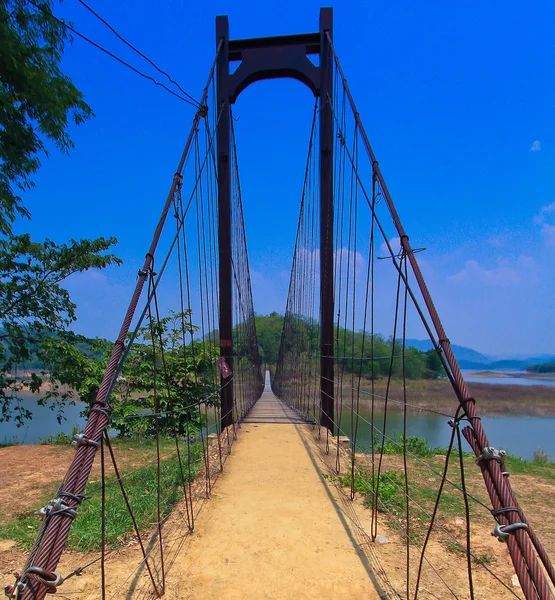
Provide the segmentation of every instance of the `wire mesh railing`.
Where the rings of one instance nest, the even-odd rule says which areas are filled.
[[[394,587],[401,598],[433,597],[478,598],[485,587],[496,597],[553,598],[554,570],[541,543],[517,502],[509,481],[503,453],[491,447],[438,316],[416,258],[423,248],[412,248],[390,196],[332,44],[328,36],[333,70],[333,92],[319,103],[331,107],[334,137],[333,160],[333,209],[334,335],[333,353],[323,352],[320,337],[323,310],[317,291],[320,286],[320,222],[319,153],[316,117],[312,128],[280,351],[273,384],[276,395],[311,420],[322,424],[331,423],[331,428],[316,427],[330,477],[350,497],[363,496],[370,512],[369,539],[373,544],[384,531],[397,537],[404,546],[404,568]],[[472,524],[489,520],[494,521],[493,535],[505,541],[522,589],[510,586],[497,570],[473,550]],[[413,417],[424,412],[434,419],[437,427],[445,427],[445,448],[435,451],[410,433]],[[475,457],[487,489],[469,491],[467,470]],[[431,351],[417,351],[407,340],[429,338]],[[321,358],[335,360],[331,378],[321,372]],[[447,563],[460,576],[450,578],[444,570]],[[453,514],[462,524],[453,532]],[[433,398],[426,397],[426,390],[434,389]]]

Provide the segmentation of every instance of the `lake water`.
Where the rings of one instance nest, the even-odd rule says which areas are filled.
[[[491,444],[512,454],[527,459],[531,459],[535,450],[542,448],[555,457],[555,417],[517,416],[482,416],[482,421]],[[83,431],[85,420],[79,415],[85,406],[81,402],[74,406],[67,406],[65,412],[66,420],[59,424],[56,418],[56,412],[37,405],[35,394],[24,394],[24,405],[34,413],[34,418],[18,429],[13,422],[0,422],[0,442],[7,442],[33,444],[43,439],[61,432],[70,434],[74,425]],[[425,412],[411,412],[408,416],[408,435],[426,438],[431,447],[448,446],[452,428],[447,424],[448,418]],[[386,435],[395,440],[403,432],[402,413],[397,410],[389,410]],[[360,419],[357,437],[359,446],[370,447],[370,425]],[[352,439],[350,410],[344,408],[341,427],[344,433]],[[383,415],[378,413],[375,419],[375,427],[382,430]],[[370,422],[370,411],[361,410],[361,417]],[[510,380],[491,378],[493,384]]]
[[[84,427],[85,419],[80,416],[85,405],[79,402],[74,406],[65,406],[64,414],[67,420],[57,423],[57,412],[51,410],[47,407],[37,405],[37,395],[30,393],[21,393],[20,395],[23,399],[22,405],[33,413],[33,418],[18,429],[13,421],[7,422],[0,422],[0,443],[16,443],[37,444],[42,439],[61,433],[71,434],[72,428],[77,425],[81,432]]]
[[[541,448],[555,457],[555,417],[521,416],[510,416],[483,416],[481,420],[491,444],[499,449],[504,449],[509,453],[527,460],[532,459],[534,451]],[[436,414],[423,412],[418,413],[410,412],[407,416],[407,435],[426,438],[430,447],[446,447],[449,443],[452,429],[448,424],[449,419]],[[362,449],[371,448],[370,410],[361,409],[357,435],[357,445]],[[400,410],[388,410],[386,436],[396,441],[403,430],[403,416]],[[344,408],[341,423],[341,431],[353,440],[350,410]],[[381,432],[383,428],[383,413],[376,413],[374,423],[375,443],[381,443]],[[471,451],[463,436],[464,451]]]
[[[474,382],[478,383],[510,385],[531,386],[543,385],[552,387],[555,386],[555,375],[552,379],[540,378],[534,378],[519,376],[526,374],[526,371],[509,370],[496,370],[492,372],[511,376],[499,377],[482,377],[468,376],[472,373],[481,372],[476,370],[461,370],[466,381],[471,383]]]

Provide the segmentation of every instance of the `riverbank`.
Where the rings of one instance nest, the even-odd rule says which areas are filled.
[[[476,407],[480,415],[514,415],[550,417],[555,415],[555,386],[544,386],[540,385],[520,386],[471,382],[467,382],[470,393],[476,400]],[[453,414],[459,404],[448,380],[407,380],[407,402],[410,411],[431,410]],[[388,406],[394,409],[403,407],[403,386],[400,380],[392,380],[388,396]],[[376,380],[374,385],[375,407],[379,409],[384,406],[387,384],[386,379]],[[368,409],[372,403],[372,381],[362,379],[361,384],[360,405]],[[353,392],[350,378],[345,377],[343,387],[343,402],[350,404],[352,394],[356,394],[356,388]]]
[[[302,494],[302,503],[290,505],[307,473],[315,468],[319,474],[322,466],[308,462],[300,467],[283,449],[291,446],[276,442],[276,436],[286,433],[286,425],[275,425],[264,452],[259,447],[240,445],[265,435],[267,426],[245,424],[240,431],[238,444],[230,458],[235,471],[226,468],[222,489],[218,483],[211,502],[221,502],[208,508],[205,517],[197,522],[196,533],[177,569],[170,572],[172,598],[194,597],[206,589],[202,573],[194,572],[195,580],[186,578],[186,589],[180,574],[200,564],[199,555],[208,547],[213,565],[227,557],[236,570],[237,563],[230,558],[230,549],[215,542],[222,535],[218,522],[224,508],[233,516],[224,520],[232,530],[222,539],[235,541],[234,547],[253,550],[243,571],[252,573],[252,564],[260,568],[269,562],[260,558],[268,555],[252,545],[269,534],[253,537],[252,511],[247,508],[237,511],[236,498],[230,499],[237,489],[237,474],[246,478],[244,489],[246,507],[261,503],[261,489],[268,490],[267,496],[285,515],[287,525],[293,520],[303,539],[289,544],[286,554],[302,564],[308,561],[296,549],[307,547],[314,538],[314,521],[310,519],[308,533],[298,528],[299,510],[307,510],[314,497],[315,482],[307,484]],[[42,499],[49,499],[56,489],[52,478],[61,478],[74,451],[69,446],[29,445],[0,449],[0,460],[11,467],[0,472],[0,508],[5,516],[0,545],[0,570],[4,579],[23,564],[34,533],[26,534],[29,522],[36,528],[39,521],[32,515]],[[396,588],[402,591],[404,583],[404,538],[402,478],[403,464],[398,448],[387,446],[383,459],[379,514],[379,534],[387,538],[390,543],[368,546],[369,554],[376,553]],[[532,463],[509,458],[506,463],[520,501],[550,554],[555,551],[555,523],[548,500],[555,490],[555,464]],[[456,487],[445,486],[428,554],[434,562],[451,573],[463,597],[466,571],[464,506]],[[409,482],[411,498],[411,536],[414,540],[413,570],[418,565],[417,545],[421,544],[440,478],[444,457],[421,443],[410,445],[415,456],[409,456]],[[489,535],[494,523],[488,510],[471,501],[473,565],[485,565],[512,587],[513,570],[505,547]],[[140,560],[136,540],[123,534],[122,539],[112,540],[108,548],[123,545],[117,553],[111,554],[107,565],[109,582],[124,582]],[[356,502],[346,501],[346,514],[352,516],[353,509],[359,510],[365,532],[370,521],[368,494],[370,456],[357,456]],[[117,449],[121,469],[126,474],[144,466],[153,453],[152,441],[123,442]],[[63,593],[69,597],[87,600],[98,597],[93,591],[99,580],[99,566],[97,562],[80,577],[71,579],[64,584]],[[65,574],[99,557],[98,551],[83,552],[85,539],[72,536],[69,543],[73,550],[65,553],[59,571]],[[480,567],[474,574],[479,592],[477,599],[511,597]],[[477,499],[489,504],[474,457],[464,456],[468,490]],[[279,473],[288,467],[297,478],[286,477],[289,488],[279,487],[284,497],[276,499],[276,478],[270,475],[273,462],[281,460]],[[179,528],[167,532],[167,539],[182,537],[184,526],[179,503],[173,506]],[[337,552],[337,537],[327,534],[318,545],[319,560],[330,539],[334,540],[331,549]],[[349,495],[348,463],[336,483]],[[458,481],[458,457],[454,457],[448,472],[449,481]],[[437,581],[423,581],[439,598],[442,591]],[[89,521],[89,527],[98,544],[100,530],[97,522]],[[98,485],[99,465],[95,464],[91,478],[91,489]],[[28,464],[48,464],[48,473],[40,474]],[[86,523],[86,515],[81,512],[72,529]],[[142,485],[144,495],[155,498],[151,485]],[[306,428],[303,440],[317,439],[311,428]],[[155,506],[143,526],[149,527],[155,518]],[[322,516],[326,506],[308,511]],[[162,456],[172,449],[164,441]],[[277,518],[272,531],[278,532],[281,521]],[[334,453],[322,454],[335,464]],[[366,538],[361,540],[360,551],[366,551]],[[263,513],[263,527],[268,527],[267,513]],[[290,539],[281,533],[276,539]],[[21,536],[13,535],[17,527]],[[242,517],[246,524],[236,523]],[[108,506],[114,506],[115,496]]]
[[[511,379],[518,378],[544,380],[551,381],[555,381],[555,373],[538,373],[523,371],[514,372],[491,371],[486,370],[484,371],[477,371],[464,374],[466,378],[482,378]]]

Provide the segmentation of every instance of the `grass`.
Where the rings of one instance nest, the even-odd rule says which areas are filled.
[[[378,509],[385,517],[387,522],[404,536],[406,520],[405,476],[402,468],[402,436],[398,442],[388,442],[384,449],[382,472],[379,477],[372,477],[370,456],[358,455],[354,476],[354,490],[362,496],[366,507],[372,506],[373,490],[378,488]],[[410,536],[412,542],[419,543],[425,535],[436,500],[441,477],[436,473],[443,473],[445,448],[430,448],[424,438],[407,438],[407,448],[413,456],[408,456],[408,468]],[[531,475],[535,480],[555,484],[555,463],[539,451],[535,461],[527,461],[507,455],[504,463],[510,473]],[[439,503],[437,520],[450,528],[456,519],[465,519],[465,508],[462,493],[452,485],[445,483]],[[481,480],[481,476],[475,465],[475,456],[470,453],[463,453],[468,492],[489,506],[489,501]],[[470,517],[472,521],[491,525],[491,515],[475,502],[470,501]],[[446,477],[455,484],[460,486],[460,470],[458,453],[453,449]],[[463,547],[450,535],[446,537],[442,534],[440,538],[450,551],[461,552]],[[339,483],[346,488],[351,486],[351,471],[339,477]],[[491,564],[492,557],[478,556],[478,563]],[[460,525],[453,535],[456,537],[466,529]],[[437,472],[432,472],[429,467]]]
[[[140,531],[145,531],[157,524],[157,465],[155,461],[138,468],[130,467],[124,471],[120,470],[121,476],[131,473],[122,479]],[[89,484],[85,493],[91,496],[78,510],[78,516],[71,527],[67,548],[73,550],[85,552],[99,550],[101,546],[101,502],[100,481],[92,480]],[[133,524],[118,483],[113,473],[106,479],[106,541],[108,546],[115,547],[134,536]],[[175,451],[174,441],[170,438],[161,442],[162,455],[170,455],[161,462],[161,507],[162,519],[170,513],[175,503],[183,497],[181,472]],[[23,549],[29,550],[35,538],[40,524],[40,518],[28,512],[18,515],[10,521],[0,526],[0,538],[16,541]],[[155,442],[151,440],[122,440],[114,443],[116,454],[127,451],[136,452],[143,463],[155,457]],[[195,442],[191,448],[191,478],[198,471],[202,449],[200,442]],[[188,471],[185,458],[183,468],[187,482]],[[47,504],[51,497],[43,497],[43,505]],[[110,459],[107,455],[107,466]]]
[[[5,437],[4,441],[0,442],[0,448],[10,447],[18,445],[21,443],[15,440],[9,440],[6,438]]]
[[[70,444],[73,440],[75,435],[79,433],[80,429],[79,425],[74,425],[70,434],[69,435],[63,432],[61,432],[56,435],[47,436],[46,438],[39,438],[39,443],[42,445],[62,445],[66,446]]]

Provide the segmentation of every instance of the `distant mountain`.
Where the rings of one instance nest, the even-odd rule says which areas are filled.
[[[489,363],[492,359],[470,348],[453,344],[451,346],[457,360],[460,364],[461,368],[475,368],[473,367],[463,367],[461,362],[470,362],[482,365]],[[433,346],[430,340],[424,340],[406,339],[406,345],[417,349],[421,351],[427,351],[433,348]]]
[[[493,357],[484,355],[479,352],[467,347],[452,344],[452,348],[459,365],[463,369],[477,369],[484,370],[507,369],[515,369],[524,370],[530,365],[538,365],[550,363],[555,361],[555,356],[551,355],[542,355],[529,357],[517,356],[513,358],[509,357],[498,360]],[[424,340],[406,339],[406,345],[416,348],[422,351],[431,350],[433,346],[430,340]]]
[[[555,357],[544,356],[546,357],[532,357],[525,359],[507,359],[490,362],[485,364],[481,363],[463,360],[459,361],[460,367],[466,369],[494,370],[499,369],[512,369],[525,370],[531,365],[543,365],[554,361]]]

